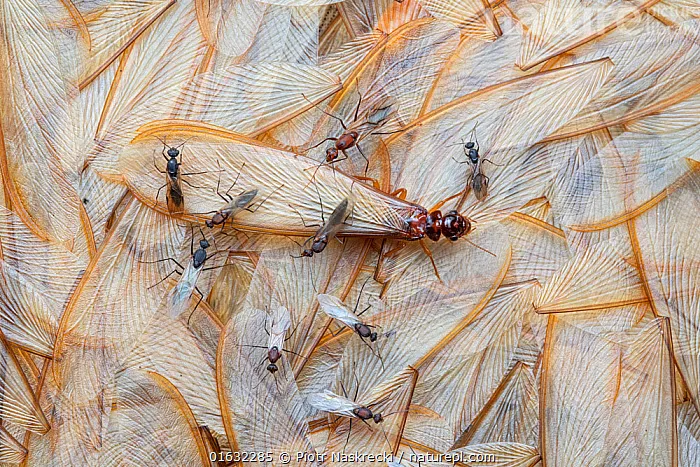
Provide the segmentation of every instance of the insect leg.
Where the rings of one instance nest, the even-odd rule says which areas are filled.
[[[358,120],[359,111],[362,100],[362,95],[359,89],[359,82],[357,78],[356,79],[356,89],[358,93],[359,99],[358,97],[358,102],[355,110],[354,117],[354,122]]]
[[[228,195],[230,197],[229,193],[231,189],[235,186],[239,178],[242,171],[245,166],[245,163],[243,163],[243,164],[239,170],[237,175],[233,183],[229,189],[227,190],[226,195]],[[218,159],[217,162],[218,164]]]
[[[179,273],[178,271],[174,270],[169,273],[162,279],[148,288],[148,290],[149,290],[155,287],[163,282],[168,279],[171,275],[175,273]]]
[[[325,225],[325,219],[323,206],[323,202],[321,198],[320,192],[316,183],[315,186],[319,199],[320,206],[321,210],[321,214],[323,225]]]
[[[405,200],[407,194],[407,190],[404,188],[400,188],[389,194],[392,196],[398,197],[400,199]]]
[[[379,182],[375,179],[370,177],[362,176],[354,176],[355,179],[362,181],[368,181],[372,183],[373,187],[377,189],[381,189],[380,186]]]
[[[356,144],[356,147],[358,151],[366,161],[366,165],[365,169],[364,174],[366,177],[369,167],[369,160],[364,154],[359,145],[360,144]]]
[[[321,225],[319,224],[306,224],[300,212],[295,208],[291,205],[289,203],[289,207],[292,209],[299,215],[302,222],[305,227],[321,227]]]
[[[363,284],[358,295],[358,296],[355,307],[354,306],[353,313],[357,310],[360,300],[365,287],[370,278],[368,277]],[[361,313],[360,314],[364,313],[364,311]]]
[[[462,191],[461,191],[456,194],[449,197],[439,202],[428,210],[428,212],[431,212],[435,210],[439,209],[451,200],[456,198],[462,195]]]
[[[371,308],[372,308],[372,305],[368,305],[366,308],[359,313],[357,313],[357,315],[358,317],[365,313],[367,311]],[[359,300],[358,298],[358,302],[359,304]]]
[[[250,212],[255,213],[274,193],[284,187],[284,183],[277,188],[268,194],[268,196],[259,203],[257,207],[253,210],[249,209],[251,208],[245,208]]]
[[[182,269],[184,270],[184,268],[178,261],[173,258],[168,257],[170,258],[164,258],[152,261],[139,261],[139,263],[146,264],[153,264],[167,261],[171,261],[173,262]]]
[[[229,201],[228,199],[224,197],[222,193],[220,191],[221,171],[219,171],[219,175],[218,175],[216,191],[217,195],[219,195],[224,201],[228,203]],[[218,160],[217,159],[217,164],[219,164]]]
[[[191,187],[197,189],[203,189],[206,187],[202,187],[193,185],[185,179],[181,177],[181,181]]]
[[[161,193],[162,188],[166,187],[167,186],[167,182],[166,184],[163,184],[158,190],[155,198],[156,202],[157,202],[159,195],[160,191]]]
[[[200,298],[193,310],[190,314],[187,321],[187,325],[189,326],[191,318],[194,313],[203,299],[203,294],[195,285],[195,290],[200,294]]]
[[[328,112],[322,108],[317,104],[315,104],[308,99],[303,93],[302,97],[314,106],[318,108],[320,110],[325,114],[339,121],[341,124],[344,130],[348,130],[343,120],[339,117],[329,112]]]
[[[156,163],[155,156],[153,158],[153,163],[156,170],[162,174],[168,173],[166,171],[162,170],[158,167]]]
[[[345,449],[347,445],[349,442],[349,440],[351,432],[353,419],[351,417],[349,420],[349,425],[348,432],[345,445],[344,444],[343,451],[341,452],[345,452]]]
[[[425,244],[425,243],[422,238],[419,242],[423,250],[429,258],[433,267],[436,276],[439,281],[439,282],[444,283],[443,282],[440,276],[436,265],[431,251],[430,250]]]

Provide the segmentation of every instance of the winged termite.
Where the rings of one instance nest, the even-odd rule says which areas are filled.
[[[168,210],[171,214],[179,214],[183,212],[184,208],[184,200],[181,183],[185,183],[193,188],[200,188],[193,185],[183,178],[185,176],[203,174],[207,172],[193,172],[185,173],[181,172],[180,168],[182,164],[182,151],[178,150],[186,143],[184,142],[175,147],[170,147],[164,140],[160,140],[163,144],[162,156],[167,162],[165,171],[160,169],[157,165],[154,158],[154,165],[158,171],[166,176],[166,183],[159,188],[156,194],[156,202],[162,189],[167,187],[166,192],[166,198]],[[180,159],[178,162],[178,155]]]
[[[339,320],[347,326],[355,331],[363,340],[369,338],[370,342],[375,342],[378,337],[377,331],[371,331],[374,327],[361,321],[359,317],[371,307],[371,305],[359,313],[355,313],[357,305],[353,311],[348,310],[342,302],[335,296],[325,294],[321,294],[317,297],[323,311],[331,318]],[[359,296],[357,302],[359,305]]]
[[[311,257],[315,254],[323,252],[331,239],[335,238],[341,228],[351,214],[352,210],[353,202],[351,198],[345,198],[338,204],[326,221],[323,210],[323,204],[319,194],[319,199],[321,207],[321,212],[322,224],[306,224],[300,214],[303,224],[307,227],[311,226],[319,228],[315,235],[308,238],[302,247],[310,241],[312,242],[311,247],[306,249],[297,257]]]
[[[341,381],[340,386],[343,396],[329,390],[314,392],[307,396],[307,403],[315,409],[339,416],[333,421],[334,426],[342,418],[350,419],[347,428],[347,434],[343,450],[350,440],[354,420],[359,420],[372,431],[369,421],[377,425],[383,423],[387,417],[404,411],[400,410],[385,415],[383,410],[378,408],[391,398],[389,394],[383,394],[380,398],[373,397],[371,402],[360,402],[359,397],[360,381],[355,371],[355,364],[353,363],[352,371],[354,379],[355,389],[351,399],[344,385]],[[391,450],[393,449],[385,431],[380,427],[384,439]]]
[[[355,147],[366,162],[365,175],[369,168],[369,160],[362,150],[359,144],[362,139],[368,136],[373,135],[390,134],[396,132],[379,132],[374,130],[381,128],[387,121],[393,109],[390,104],[369,111],[365,117],[361,120],[359,112],[362,101],[362,95],[358,90],[359,98],[354,113],[354,117],[350,124],[346,124],[344,120],[338,116],[319,107],[318,108],[325,114],[339,122],[344,132],[339,136],[335,137],[331,136],[308,148],[307,151],[315,148],[328,141],[333,141],[334,145],[326,149],[324,162],[321,165],[325,163],[330,165],[344,160],[348,158],[347,150]],[[339,153],[342,153],[343,158],[339,158]]]
[[[374,414],[371,409],[367,406],[362,405],[347,398],[334,393],[330,391],[325,391],[311,394],[306,398],[310,405],[319,410],[347,417],[354,417],[363,421],[371,420],[378,424],[384,420],[382,415],[379,413]]]
[[[251,353],[239,351],[246,344],[264,344],[261,330],[271,318],[266,312],[256,308],[246,308],[228,322],[219,342],[216,360],[217,382],[222,416],[226,433],[233,451],[254,451],[271,452],[278,457],[281,451],[288,453],[315,451],[310,441],[307,420],[307,408],[299,392],[287,359],[280,359],[277,364],[280,369],[273,382],[264,366],[260,365],[257,357],[251,359]],[[317,462],[298,462],[293,465],[316,466]]]

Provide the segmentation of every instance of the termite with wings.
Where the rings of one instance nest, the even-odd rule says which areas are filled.
[[[207,227],[212,228],[217,225],[221,225],[223,230],[224,225],[229,218],[233,219],[234,216],[244,210],[251,210],[251,206],[258,193],[257,189],[245,191],[235,196],[229,194],[231,190],[236,184],[240,176],[241,171],[239,171],[231,187],[224,193],[220,193],[220,173],[217,182],[216,193],[227,203],[224,207],[214,212],[211,218],[204,222]],[[245,164],[243,164],[242,170]]]
[[[318,227],[317,232],[306,240],[302,246],[302,248],[311,240],[311,247],[304,249],[298,257],[311,257],[315,254],[321,253],[332,239],[337,237],[336,236],[352,213],[352,209],[353,203],[352,198],[346,198],[341,201],[332,212],[327,220],[325,219],[322,200],[319,192],[319,200],[321,211],[322,224],[306,224],[301,214],[297,211],[305,227]],[[296,211],[291,205],[290,207]]]
[[[350,418],[347,437],[345,445],[349,442],[353,420],[359,420],[370,428],[368,421],[372,421],[376,424],[382,423],[386,417],[371,408],[379,404],[384,400],[375,401],[374,403],[364,404],[357,402],[359,387],[359,381],[355,373],[355,379],[356,389],[352,401],[349,397],[341,381],[340,385],[344,395],[343,397],[329,390],[309,394],[307,397],[307,403],[315,409],[343,417]],[[384,430],[382,429],[383,436],[389,446],[391,445]],[[386,416],[395,414],[393,413]]]
[[[286,336],[287,331],[290,329],[292,323],[289,311],[283,306],[279,306],[274,312],[268,315],[265,325],[265,331],[268,335],[268,347],[243,344],[244,347],[261,348],[267,349],[267,356],[268,364],[266,368],[271,374],[275,374],[279,369],[277,363],[281,357],[283,352],[287,352],[298,355],[290,350],[284,349],[284,345],[292,336]]]

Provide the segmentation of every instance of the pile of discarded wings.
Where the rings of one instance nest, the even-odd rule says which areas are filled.
[[[0,0],[0,462],[27,466],[208,465],[380,465],[615,466],[691,466],[700,458],[700,129],[700,9],[694,0],[494,0],[165,0]]]

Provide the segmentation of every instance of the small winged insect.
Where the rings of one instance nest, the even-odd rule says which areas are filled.
[[[312,257],[314,254],[321,253],[332,239],[336,237],[342,226],[350,216],[352,211],[352,200],[348,198],[343,199],[332,212],[327,220],[325,219],[322,202],[319,194],[319,199],[321,207],[322,224],[306,224],[302,216],[296,209],[292,207],[299,215],[305,227],[319,227],[315,235],[307,239],[302,246],[303,247],[311,240],[311,247],[304,249],[300,255],[295,257]]]
[[[162,155],[167,162],[165,171],[159,168],[154,157],[154,167],[161,173],[165,175],[166,181],[158,190],[156,196],[157,201],[162,189],[167,187],[166,192],[166,200],[169,213],[174,214],[182,213],[184,209],[184,198],[182,188],[182,183],[185,183],[193,188],[200,188],[193,185],[183,178],[185,176],[203,174],[208,172],[196,172],[182,173],[180,169],[182,162],[182,153],[179,149],[186,143],[184,142],[178,146],[174,147],[169,146],[164,140],[160,140],[163,144]],[[180,159],[178,162],[178,155]]]
[[[467,142],[462,141],[463,151],[468,160],[462,161],[454,160],[461,164],[469,163],[472,170],[467,183],[474,193],[478,201],[483,201],[488,194],[489,177],[483,173],[483,163],[488,162],[494,165],[501,166],[487,159],[481,158],[479,154],[479,145],[476,136],[476,125],[471,133],[474,137],[472,142],[472,138]]]
[[[184,268],[175,258],[166,258],[152,262],[153,263],[157,262],[172,261],[180,269],[174,269],[157,283],[150,287],[151,288],[161,283],[173,274],[177,274],[181,276],[179,281],[170,291],[168,295],[167,300],[169,315],[174,319],[178,318],[186,309],[190,298],[195,290],[200,296],[199,300],[188,318],[188,324],[191,317],[205,296],[197,286],[197,282],[202,272],[207,270],[216,269],[217,267],[206,268],[205,265],[208,259],[218,253],[208,255],[206,250],[211,246],[202,233],[202,240],[199,241],[199,248],[194,251],[194,235],[192,235],[191,244],[191,261]]]
[[[242,345],[243,347],[262,348],[267,349],[267,356],[268,364],[266,368],[271,374],[275,374],[279,369],[277,363],[281,357],[283,352],[288,352],[298,356],[298,354],[284,348],[284,343],[291,338],[294,331],[288,336],[284,337],[291,326],[291,317],[287,308],[281,306],[272,314],[268,315],[265,327],[265,331],[268,335],[268,347],[252,345]]]
[[[216,193],[227,203],[224,207],[214,212],[211,218],[204,222],[207,227],[212,228],[217,225],[221,225],[223,230],[224,225],[228,219],[233,217],[243,210],[254,211],[250,208],[258,193],[257,189],[245,191],[235,196],[229,194],[238,181],[241,172],[239,171],[231,187],[224,193],[220,192],[220,175],[217,184]],[[241,170],[246,165],[244,164]]]
[[[367,115],[367,117],[361,120],[359,118],[359,112],[362,101],[362,96],[358,88],[359,99],[354,114],[354,119],[349,125],[341,118],[318,107],[323,113],[336,120],[340,123],[343,129],[343,133],[339,136],[335,137],[328,137],[316,144],[308,148],[307,151],[315,148],[328,141],[333,141],[334,145],[326,149],[325,158],[321,165],[325,163],[330,165],[344,160],[348,158],[347,151],[355,146],[360,154],[366,160],[365,175],[369,168],[369,160],[362,150],[359,144],[362,139],[367,136],[372,135],[390,134],[396,132],[378,132],[373,130],[379,128],[385,124],[392,110],[390,105],[376,109]],[[364,127],[368,127],[372,130],[361,131]],[[341,153],[343,157],[339,157]],[[306,96],[303,96],[307,101]]]
[[[327,390],[310,394],[307,398],[308,403],[313,407],[319,410],[350,418],[356,418],[364,422],[371,420],[378,424],[384,421],[382,414],[378,413],[373,413],[371,409],[372,404],[368,404],[368,406],[364,406],[345,397],[339,395]]]
[[[359,420],[370,428],[368,421],[372,421],[376,424],[380,424],[385,420],[385,416],[371,408],[379,404],[382,400],[367,404],[361,404],[357,402],[360,384],[353,367],[353,372],[355,379],[355,393],[352,400],[349,397],[342,382],[340,383],[344,396],[341,396],[329,390],[309,394],[307,397],[308,404],[318,410],[334,414],[343,417],[350,418],[347,437],[345,445],[349,442],[353,420]],[[392,446],[383,430],[382,432],[389,446]],[[388,416],[393,415],[394,413],[386,415]]]
[[[379,358],[383,365],[383,360],[380,354],[366,341],[368,340],[373,343],[377,341],[378,337],[375,326],[367,324],[360,319],[360,316],[372,307],[369,305],[359,313],[356,313],[363,290],[367,282],[364,283],[360,291],[354,310],[350,311],[339,298],[332,295],[324,294],[319,294],[317,298],[323,312],[331,318],[341,322],[354,331],[369,348],[372,353]]]

